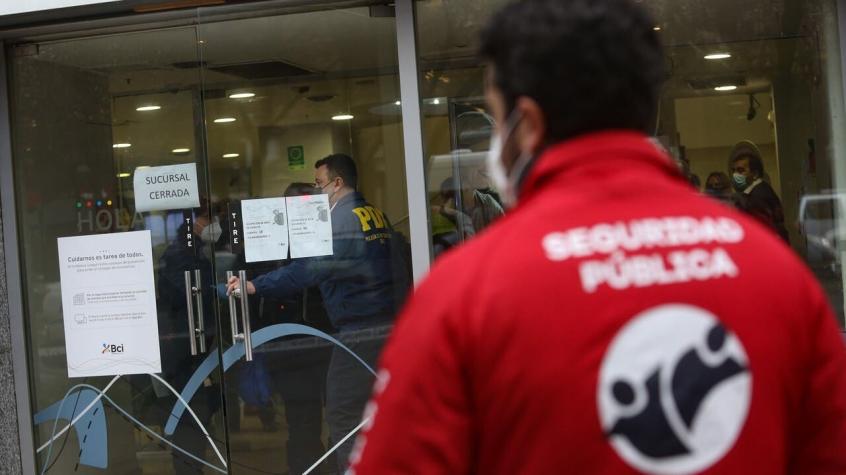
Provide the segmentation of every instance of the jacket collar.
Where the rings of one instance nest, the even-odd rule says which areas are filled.
[[[661,174],[672,180],[686,182],[679,168],[667,154],[661,150],[644,134],[631,131],[603,131],[580,136],[551,145],[542,152],[524,178],[520,187],[519,202],[526,201],[553,182],[584,169],[602,167],[613,167],[617,169],[634,167],[652,169],[654,173]]]

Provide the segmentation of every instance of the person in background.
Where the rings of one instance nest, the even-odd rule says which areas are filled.
[[[661,40],[643,4],[632,0],[523,0],[510,3],[492,19],[481,35],[481,54],[487,62],[486,98],[497,124],[489,161],[492,180],[510,211],[479,236],[437,261],[402,313],[381,360],[378,378],[351,461],[350,475],[409,474],[696,474],[794,473],[806,475],[846,473],[846,351],[826,295],[802,261],[773,234],[743,214],[695,192],[671,159],[646,139],[654,126],[665,69]]]
[[[261,297],[284,300],[301,295],[305,288],[318,287],[331,324],[338,332],[336,338],[370,367],[374,367],[395,316],[410,284],[403,244],[384,213],[367,202],[357,189],[358,177],[357,168],[352,158],[343,154],[333,154],[315,163],[315,193],[328,195],[332,226],[333,254],[328,256],[294,259],[290,264],[254,278],[246,284],[248,293]],[[339,474],[344,472],[352,445],[352,437],[341,443],[358,425],[373,382],[373,376],[356,357],[336,346],[331,356],[326,377],[326,418],[332,443],[340,445],[336,452]],[[241,282],[234,276],[228,283],[228,292],[235,292]]]
[[[716,171],[709,174],[707,178],[704,193],[708,196],[727,204],[733,204],[732,195],[732,187],[731,180],[726,173]]]
[[[732,149],[729,160],[730,169],[735,189],[738,194],[737,199],[740,209],[749,214],[779,235],[789,245],[789,236],[784,223],[784,212],[780,199],[772,187],[765,179],[764,165],[760,151],[756,145],[749,141],[741,141]]]

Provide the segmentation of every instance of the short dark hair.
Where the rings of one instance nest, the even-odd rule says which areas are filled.
[[[318,160],[315,164],[315,169],[325,165],[327,168],[331,178],[341,177],[346,185],[355,190],[357,189],[357,177],[358,179],[357,169],[354,160],[349,155],[343,154],[333,154]]]
[[[750,152],[746,153],[741,153],[736,155],[731,158],[730,165],[733,165],[737,162],[744,159],[748,159],[750,171],[752,171],[756,176],[760,177],[764,177],[764,167],[762,159],[758,154]]]
[[[289,197],[296,196],[311,195],[318,194],[313,183],[297,182],[293,182],[285,189],[284,196]]]
[[[482,33],[480,55],[493,66],[493,83],[503,94],[509,111],[513,109],[519,96],[527,96],[536,100],[544,112],[547,124],[547,141],[555,142],[588,132],[612,129],[632,129],[648,133],[653,131],[657,118],[657,105],[662,84],[666,77],[663,49],[653,21],[645,9],[628,0],[523,0],[513,2],[495,14]]]

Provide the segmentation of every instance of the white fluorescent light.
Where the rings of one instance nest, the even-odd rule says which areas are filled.
[[[127,172],[124,172],[117,174],[117,177],[120,178],[127,178],[131,176],[131,174]]]
[[[717,91],[732,91],[737,89],[737,86],[733,85],[728,85],[724,86],[720,86],[713,88]]]
[[[401,106],[401,100],[400,102],[399,100],[394,103],[397,106]]]
[[[150,166],[144,165],[143,166],[139,166],[135,168],[137,169],[145,169],[150,168]]]
[[[174,154],[185,154],[190,152],[190,149],[188,148],[175,148],[177,149],[173,149],[172,152]]]
[[[657,32],[657,31],[661,31],[663,29],[659,26],[656,26],[652,29]]]
[[[146,106],[141,106],[135,109],[138,111],[142,112],[160,110],[162,106],[156,105],[144,105]]]
[[[235,122],[237,118],[229,117],[222,117],[220,118],[214,119],[214,123],[228,123]]]
[[[732,57],[732,55],[728,53],[715,53],[704,56],[704,59],[709,60],[717,60],[728,59]]]
[[[241,92],[237,93],[234,93],[227,96],[231,99],[245,99],[255,97],[256,94],[251,92]]]
[[[239,157],[239,154],[237,153],[227,153],[222,155],[223,158],[235,158]]]
[[[112,145],[114,149],[120,149],[132,147],[130,143],[116,143]]]
[[[354,118],[354,116],[350,114],[341,114],[332,117],[332,120],[339,121],[345,121],[350,120]]]
[[[440,103],[440,100],[437,98],[435,98],[432,102],[432,104],[437,105],[441,104]]]

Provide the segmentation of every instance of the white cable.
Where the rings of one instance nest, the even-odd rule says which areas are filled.
[[[328,451],[301,475],[307,475],[320,465],[325,459],[335,451],[353,435],[361,429],[365,425],[370,421],[370,417],[364,420],[355,428]]]
[[[116,403],[107,395],[103,394],[103,398],[112,405],[112,407],[120,412],[137,426],[151,434],[163,443],[184,454],[198,462],[203,464],[216,471],[225,474],[229,473],[225,469],[215,466],[180,447],[163,437],[136,419],[131,414]],[[75,387],[86,387],[102,394],[102,392],[97,388],[93,386],[85,384],[82,384]]]
[[[98,395],[95,399],[90,402],[71,422],[60,431],[54,434],[50,439],[37,449],[37,453],[41,452],[66,432],[83,417],[105,394],[121,375],[116,375],[109,383]],[[155,374],[149,373],[150,376],[154,377],[165,385],[183,404],[198,425],[217,456],[223,465],[227,468],[227,464],[219,450],[212,440],[205,427],[191,408],[184,400],[181,396],[172,386],[159,376]]]
[[[167,382],[157,374],[149,373],[150,375],[158,380],[170,390],[186,408],[200,428],[202,432],[220,460],[224,467],[227,467],[227,463],[216,445],[211,438],[205,427],[191,408],[178,392]]]
[[[122,375],[116,375],[95,399],[90,402],[81,412],[80,414],[73,419],[70,423],[57,433],[54,433],[50,440],[37,449],[37,453],[41,452],[49,446],[56,439],[60,437],[81,419],[103,396],[108,390]]]

